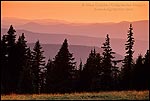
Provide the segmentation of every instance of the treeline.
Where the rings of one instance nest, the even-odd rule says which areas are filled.
[[[130,24],[129,30],[127,36],[127,41],[125,45],[126,54],[123,60],[116,60],[114,56],[115,52],[113,52],[110,43],[110,39],[108,34],[107,34],[105,41],[102,45],[103,52],[101,54],[92,49],[89,55],[85,64],[82,63],[82,60],[80,60],[80,65],[76,67],[76,63],[74,60],[73,54],[69,52],[67,39],[65,39],[59,51],[54,59],[49,59],[47,63],[45,63],[45,58],[43,54],[42,46],[40,44],[39,39],[35,44],[34,48],[32,50],[27,46],[27,42],[25,38],[24,32],[16,41],[16,36],[15,32],[16,32],[12,25],[10,27],[6,35],[3,35],[1,39],[0,54],[1,60],[0,58],[1,76],[1,93],[7,94],[14,93],[54,93],[77,92],[90,91],[113,90],[142,90],[149,89],[149,83],[150,79],[148,77],[150,64],[149,61],[149,50],[147,50],[145,56],[139,55],[134,63],[133,56],[133,52],[134,54],[133,48],[134,42],[132,25]],[[122,62],[122,66],[118,68],[117,63]]]

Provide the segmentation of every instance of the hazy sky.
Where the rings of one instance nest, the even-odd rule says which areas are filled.
[[[71,22],[88,22],[86,23],[93,22],[113,22],[128,21],[147,20],[149,19],[149,2],[147,1],[136,1],[134,2],[128,1],[85,1],[61,1],[1,1],[1,17],[14,17],[28,19],[52,19],[65,20]]]

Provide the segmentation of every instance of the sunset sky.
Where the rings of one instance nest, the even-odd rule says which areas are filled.
[[[147,1],[138,1],[134,2],[128,1],[90,1],[85,2],[85,1],[38,1],[1,1],[1,18],[6,17],[12,17],[28,19],[52,19],[63,20],[71,22],[79,22],[83,23],[84,22],[88,23],[95,22],[114,22],[129,21],[148,20],[149,18],[149,2]]]

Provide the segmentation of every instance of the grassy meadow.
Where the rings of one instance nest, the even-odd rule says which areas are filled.
[[[69,94],[70,93],[60,94],[28,94],[22,95],[18,94],[2,95],[1,96],[1,100],[149,100],[149,91],[147,90],[145,91],[115,91],[103,92],[105,91],[99,92],[89,92],[75,93],[71,93]]]

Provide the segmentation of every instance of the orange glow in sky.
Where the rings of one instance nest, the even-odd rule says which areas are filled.
[[[28,19],[50,19],[65,20],[71,22],[84,22],[88,23],[93,22],[113,22],[128,21],[147,20],[149,19],[149,1],[92,1],[66,1],[1,1],[1,17],[12,17]]]

